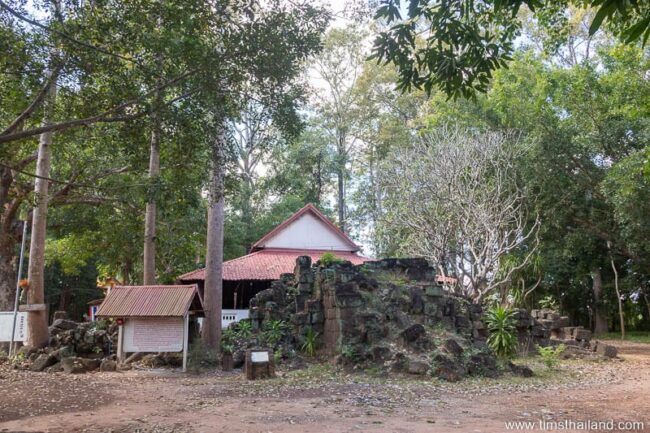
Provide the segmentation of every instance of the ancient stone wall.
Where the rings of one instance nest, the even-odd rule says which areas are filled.
[[[356,266],[346,262],[327,266],[317,263],[313,267],[309,257],[299,257],[293,276],[286,275],[269,289],[257,295],[251,303],[251,315],[254,329],[264,329],[267,321],[280,319],[291,322],[296,340],[295,346],[299,347],[308,329],[317,332],[321,353],[331,357],[341,356],[360,362],[390,362],[398,368],[411,369],[408,365],[428,365],[431,352],[436,348],[442,335],[451,336],[469,350],[483,350],[488,333],[481,319],[482,313],[481,307],[461,298],[451,295],[435,282],[435,271],[423,259],[388,259]]]

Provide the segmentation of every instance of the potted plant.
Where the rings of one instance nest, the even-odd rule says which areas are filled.
[[[233,355],[234,347],[232,343],[223,342],[221,346],[222,358],[222,371],[229,371],[233,370],[234,366]]]

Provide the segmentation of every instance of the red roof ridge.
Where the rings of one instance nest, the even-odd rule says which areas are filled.
[[[309,203],[296,212],[265,235],[263,237],[253,244],[252,249],[264,248],[260,246],[260,244],[270,239],[306,213],[310,212],[346,241],[352,249],[351,251],[355,252],[360,250],[360,247],[344,232],[327,218],[316,206],[311,203]]]

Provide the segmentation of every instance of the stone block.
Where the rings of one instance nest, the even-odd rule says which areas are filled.
[[[29,368],[30,371],[39,372],[43,371],[48,367],[57,363],[57,358],[49,354],[41,354],[34,360]]]
[[[533,370],[529,367],[525,365],[518,365],[511,362],[508,362],[508,367],[514,375],[522,377],[531,377],[535,376]]]
[[[427,286],[425,290],[425,294],[428,296],[435,297],[440,297],[444,294],[443,290],[440,286],[434,285],[429,285],[431,286]]]
[[[458,315],[455,321],[457,329],[458,328],[468,329],[471,328],[471,323],[467,317],[466,316]]]
[[[432,374],[436,377],[449,382],[456,382],[461,380],[466,374],[465,368],[457,361],[443,354],[438,354],[433,357],[432,366]]]
[[[415,324],[403,330],[401,333],[402,338],[408,343],[413,342],[422,336],[426,333],[424,326],[421,324]]]
[[[309,314],[304,312],[300,312],[293,315],[292,314],[291,320],[293,324],[299,326],[303,326],[307,324],[309,318]]]
[[[596,347],[596,353],[606,358],[615,358],[617,355],[617,348],[614,346],[598,341]]]
[[[568,316],[562,316],[555,320],[553,327],[555,329],[557,329],[570,326],[570,320]]]
[[[439,308],[437,304],[430,302],[429,302],[424,305],[424,314],[427,316],[437,316]]]
[[[409,374],[418,375],[426,375],[429,370],[429,365],[426,363],[421,361],[409,360],[408,363],[408,368],[407,370]]]
[[[573,338],[579,341],[590,341],[592,336],[592,335],[591,331],[583,328],[575,328],[573,332]]]
[[[443,343],[442,348],[443,351],[455,357],[459,357],[463,354],[464,350],[458,343],[457,341],[451,338],[449,338]]]
[[[325,318],[325,317],[323,312],[314,312],[309,314],[309,322],[312,324],[316,324],[324,322]]]
[[[77,374],[84,373],[88,370],[81,359],[83,358],[71,357],[61,359],[61,365],[65,373],[70,374]]]
[[[409,295],[410,295],[410,299],[409,312],[412,314],[420,314],[424,313],[425,303],[422,289],[418,287],[411,287]]]
[[[106,358],[101,361],[100,367],[100,371],[105,372],[113,372],[117,370],[117,365],[116,361],[113,360],[108,358]]]

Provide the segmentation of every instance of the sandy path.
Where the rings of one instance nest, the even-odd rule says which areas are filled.
[[[532,431],[543,431],[540,420],[544,420],[549,431],[552,422],[583,421],[646,422],[644,427],[625,425],[620,427],[636,427],[625,431],[650,431],[650,345],[623,343],[620,347],[622,361],[573,365],[579,378],[571,384],[529,385],[525,382],[506,383],[488,380],[467,385],[432,385],[420,382],[388,383],[368,382],[355,377],[318,383],[306,378],[287,383],[269,382],[252,384],[243,382],[238,376],[209,375],[196,377],[139,372],[91,374],[69,386],[72,379],[64,375],[26,375],[24,381],[35,377],[52,381],[51,377],[58,376],[49,387],[67,386],[66,404],[60,412],[43,394],[29,394],[21,380],[13,383],[13,395],[22,398],[23,415],[16,415],[18,409],[6,408],[11,389],[0,388],[0,415],[12,419],[0,423],[0,431],[93,432],[310,432],[318,433],[362,432],[505,432],[507,422],[520,421],[535,423]],[[589,431],[609,431],[609,424]],[[92,397],[100,395],[100,403],[95,403]],[[564,429],[559,431],[586,431],[578,429]]]

